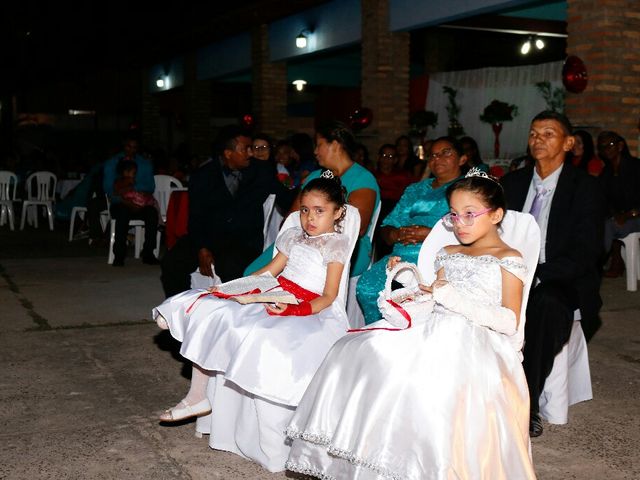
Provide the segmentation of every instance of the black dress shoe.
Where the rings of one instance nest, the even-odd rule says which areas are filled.
[[[115,258],[112,264],[113,267],[123,267],[124,265],[124,259],[120,258]]]
[[[532,413],[530,417],[530,424],[529,429],[530,437],[536,437],[540,436],[543,432],[543,423],[541,418],[538,413]]]
[[[145,264],[152,265],[158,265],[161,263],[160,262],[155,256],[151,255],[149,256],[143,256],[142,262]]]

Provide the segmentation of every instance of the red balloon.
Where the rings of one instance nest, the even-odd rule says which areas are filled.
[[[357,131],[361,130],[367,127],[372,123],[373,113],[371,109],[364,107],[360,108],[355,110],[349,117],[349,123],[352,130]]]
[[[570,54],[565,61],[562,71],[562,80],[565,87],[568,91],[575,93],[581,93],[586,88],[588,81],[587,69],[583,61],[578,57]]]
[[[254,122],[254,117],[250,114],[245,114],[241,119],[241,123],[245,128],[249,128],[253,126]]]

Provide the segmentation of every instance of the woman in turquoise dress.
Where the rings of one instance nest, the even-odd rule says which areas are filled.
[[[304,185],[311,180],[319,177],[323,170],[331,170],[335,176],[339,176],[347,194],[347,203],[358,208],[361,218],[361,224],[360,237],[351,259],[351,276],[357,276],[363,273],[369,264],[371,257],[372,246],[368,234],[370,228],[375,228],[370,223],[373,213],[380,202],[380,194],[378,185],[373,174],[357,163],[353,161],[353,156],[357,146],[353,133],[341,122],[334,121],[326,124],[316,130],[316,140],[315,154],[319,164],[323,168],[311,172],[305,180]],[[245,275],[249,275],[269,263],[273,256],[273,245],[271,245],[255,260],[245,269]],[[294,202],[290,211],[297,211],[299,207],[299,197]]]
[[[428,162],[428,167],[434,176],[408,186],[396,206],[381,224],[381,235],[385,242],[393,246],[391,256],[399,256],[404,261],[416,263],[421,245],[435,224],[449,209],[445,196],[446,188],[461,176],[461,168],[467,160],[460,145],[455,139],[448,137],[441,137],[434,142]],[[386,267],[389,256],[385,256],[373,265],[371,269],[363,273],[358,282],[356,294],[367,324],[373,323],[381,318],[377,303],[378,293],[384,289],[386,278]]]

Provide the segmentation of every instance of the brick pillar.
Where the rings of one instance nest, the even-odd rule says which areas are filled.
[[[253,29],[252,36],[252,95],[253,113],[257,131],[263,132],[275,138],[283,138],[287,133],[287,67],[285,62],[270,62],[269,57],[268,26],[264,24]]]
[[[398,136],[408,132],[409,98],[409,47],[410,37],[408,32],[394,33],[389,32],[389,0],[361,0],[362,22],[362,74],[361,105],[374,111],[372,124],[363,131],[360,139],[367,147],[373,159],[381,144],[389,142],[393,143]]]
[[[145,147],[155,147],[160,145],[160,133],[161,129],[160,122],[160,110],[157,97],[151,92],[149,80],[150,76],[149,71],[142,69],[142,113],[141,117],[142,142]]]
[[[577,55],[584,61],[588,72],[588,84],[585,90],[579,94],[568,93],[566,100],[566,112],[574,124],[593,127],[592,133],[596,134],[602,130],[613,130],[625,137],[633,154],[638,152],[638,124],[640,117],[640,50],[638,46],[640,39],[640,1],[631,0],[568,0],[568,31],[567,54]]]
[[[206,156],[211,154],[211,147],[213,140],[210,126],[211,108],[211,89],[210,80],[197,80],[197,60],[195,52],[187,54],[185,61],[185,80],[184,87],[187,127],[187,136],[186,140],[190,148],[191,153],[197,155]]]

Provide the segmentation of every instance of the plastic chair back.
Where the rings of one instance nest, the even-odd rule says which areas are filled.
[[[165,222],[169,200],[172,190],[183,187],[182,183],[174,177],[169,175],[154,175],[155,189],[153,194],[158,204],[163,222]]]
[[[527,267],[527,275],[523,291],[523,298],[520,315],[519,329],[511,339],[517,351],[521,351],[524,341],[525,314],[528,300],[528,296],[538,261],[540,246],[540,231],[535,219],[530,214],[508,210],[505,215],[500,228],[500,236],[505,243],[521,253]],[[453,231],[446,228],[440,219],[427,237],[420,250],[418,261],[418,267],[426,283],[430,284],[436,279],[436,273],[434,265],[436,254],[446,245],[460,244]]]
[[[348,236],[349,240],[349,259],[354,249],[359,236],[360,224],[360,215],[358,209],[350,205],[346,205],[347,211],[343,223],[343,234]],[[337,300],[339,300],[341,305],[345,308],[348,285],[350,265],[348,261],[344,266],[341,278],[338,296]],[[278,238],[286,230],[293,227],[300,226],[300,212],[296,211],[289,215],[282,226],[278,234]],[[277,253],[277,249],[274,247],[274,257]]]
[[[39,171],[31,174],[26,180],[27,200],[43,202],[54,201],[57,181],[56,175],[51,172],[45,171]]]
[[[0,171],[0,201],[3,200],[13,201],[16,200],[17,188],[18,178],[17,180],[17,175],[12,172],[8,171]]]

